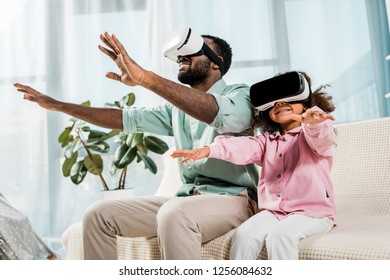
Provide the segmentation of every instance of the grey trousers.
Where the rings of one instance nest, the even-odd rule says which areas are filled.
[[[137,197],[118,200],[102,200],[91,205],[87,210],[83,219],[83,231],[84,259],[117,259],[116,236],[129,237],[158,237],[162,258],[167,259],[197,260],[201,259],[201,244],[222,235],[247,220],[252,214],[248,201],[247,190],[236,196],[224,195],[198,195],[187,197],[176,197],[172,198],[162,197]]]

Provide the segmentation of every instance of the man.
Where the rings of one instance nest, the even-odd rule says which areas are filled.
[[[15,84],[19,91],[24,92],[24,98],[36,103],[44,108],[65,113],[99,126],[131,132],[140,131],[173,136],[177,149],[193,149],[211,143],[216,136],[221,134],[238,135],[251,135],[252,112],[248,85],[227,85],[221,77],[229,70],[232,54],[230,46],[222,39],[208,35],[198,36],[189,29],[180,30],[173,38],[184,35],[185,40],[176,45],[175,39],[166,45],[165,55],[179,63],[179,81],[190,86],[185,86],[166,79],[142,68],[131,58],[115,35],[110,36],[107,32],[100,37],[106,47],[99,45],[99,49],[113,60],[120,70],[121,74],[111,72],[107,74],[108,78],[120,81],[129,86],[143,86],[164,98],[170,103],[156,108],[132,108],[126,111],[103,108],[89,108],[78,105],[57,101],[24,85]],[[88,208],[83,219],[83,238],[85,259],[117,259],[116,236],[131,237],[150,237],[157,236],[163,259],[201,259],[201,243],[215,238],[238,226],[252,214],[249,198],[256,199],[255,187],[258,177],[254,165],[240,166],[217,160],[208,159],[200,162],[189,162],[180,166],[183,185],[174,198],[158,197],[137,197],[111,201],[98,201]]]

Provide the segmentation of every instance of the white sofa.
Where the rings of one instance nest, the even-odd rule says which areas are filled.
[[[390,118],[379,119],[334,125],[336,129],[336,136],[334,165],[332,171],[332,179],[334,184],[336,204],[338,209],[338,224],[330,233],[313,236],[299,241],[300,259],[315,259],[319,260],[330,259],[356,259],[360,260],[383,259],[390,259]],[[117,237],[119,259],[157,259],[161,258],[156,238],[129,238]],[[234,229],[224,235],[202,245],[202,259],[228,259],[231,238],[234,233]],[[83,254],[81,222],[70,226],[64,233],[62,239],[68,254],[67,259],[83,259]],[[166,183],[160,185],[159,193],[169,195],[174,189],[175,183],[169,183],[170,179],[177,178],[177,168],[172,166],[165,168],[167,172],[164,176],[164,181],[172,188],[165,193]],[[259,255],[258,259],[266,259],[266,252],[264,249]]]

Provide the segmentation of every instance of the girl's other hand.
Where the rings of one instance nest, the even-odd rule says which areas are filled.
[[[210,150],[208,146],[206,146],[204,147],[192,150],[177,150],[172,153],[171,156],[173,158],[183,157],[184,159],[180,161],[180,163],[184,163],[188,161],[193,161],[205,158],[209,156],[210,152]]]
[[[302,123],[309,124],[313,124],[320,123],[328,119],[332,121],[336,119],[332,116],[333,115],[327,114],[320,109],[315,107],[308,109],[301,115],[294,114],[290,116],[291,119]]]

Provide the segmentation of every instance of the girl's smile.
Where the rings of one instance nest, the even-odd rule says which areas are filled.
[[[291,110],[291,108],[287,107],[283,107],[281,108],[280,108],[276,110],[275,111],[275,115],[278,115],[286,112],[290,112]]]
[[[276,102],[275,106],[270,110],[269,115],[272,121],[276,122],[276,123],[280,124],[282,134],[296,127],[300,126],[300,122],[294,120],[290,118],[290,116],[295,114],[297,115],[301,115],[304,111],[304,105],[301,103],[292,103],[280,102]]]

